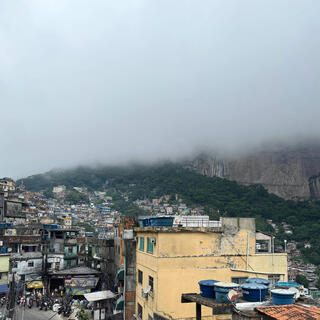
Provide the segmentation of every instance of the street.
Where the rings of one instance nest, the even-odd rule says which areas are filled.
[[[30,309],[28,308],[21,308],[18,306],[16,306],[14,320],[61,320],[62,318],[51,310],[45,311],[39,310],[38,308],[34,307]],[[2,308],[1,311],[2,315],[5,311],[5,308]]]
[[[20,308],[18,305],[16,308],[16,315],[15,320],[50,320],[48,319],[55,320],[61,320],[60,316],[51,310],[45,311],[39,310],[38,308],[34,307],[30,309],[26,307],[27,308]]]

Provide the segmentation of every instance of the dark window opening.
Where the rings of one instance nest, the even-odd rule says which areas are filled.
[[[138,270],[138,283],[142,285],[143,283],[143,272],[140,270]]]
[[[153,292],[154,288],[153,277],[149,276],[149,286],[151,287],[150,291]]]
[[[143,310],[142,306],[138,303],[138,307],[137,310],[138,314],[138,318],[142,320],[143,318]]]

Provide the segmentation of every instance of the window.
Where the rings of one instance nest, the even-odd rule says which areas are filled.
[[[139,250],[144,251],[144,237],[140,237],[139,240]]]
[[[13,263],[13,268],[18,268],[18,263],[16,262]]]
[[[143,283],[143,272],[140,270],[138,270],[138,283],[142,285]]]
[[[2,279],[2,273],[0,273],[0,279]]]
[[[231,282],[238,284],[242,284],[245,283],[248,278],[249,277],[232,277],[231,280]]]
[[[137,314],[138,312],[138,318],[141,319],[143,318],[143,310],[142,306],[138,303]]]
[[[72,247],[68,247],[68,253],[73,253],[73,248]]]
[[[151,291],[152,293],[154,288],[153,283],[153,277],[149,276],[149,285],[151,288],[150,292]]]
[[[55,263],[55,270],[60,270],[60,261],[56,262]]]
[[[28,267],[34,267],[34,262],[33,261],[29,261],[28,263]]]
[[[153,244],[151,241],[151,238],[148,238],[147,245],[147,252],[153,254],[154,245]]]
[[[48,263],[48,269],[52,269],[52,263]]]

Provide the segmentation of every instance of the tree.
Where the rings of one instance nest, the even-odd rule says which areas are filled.
[[[87,223],[78,223],[78,226],[84,228],[85,230],[85,232],[93,232],[93,233],[95,232],[95,228],[90,225]]]
[[[306,288],[310,287],[309,286],[309,282],[305,276],[304,275],[298,274],[296,277],[296,282],[303,285]]]
[[[72,190],[67,193],[66,200],[67,201],[72,204],[77,204],[86,203],[88,204],[90,202],[88,196],[85,195],[75,190]]]
[[[49,199],[50,198],[55,198],[55,197],[54,193],[53,193],[51,188],[47,188],[47,189],[43,191],[43,195],[47,198]]]

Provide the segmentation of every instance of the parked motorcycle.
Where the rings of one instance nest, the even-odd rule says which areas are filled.
[[[31,309],[33,305],[33,301],[34,301],[33,297],[30,297],[28,301],[28,308],[30,308]]]
[[[70,316],[72,311],[70,306],[68,305],[64,307],[63,315],[66,317],[69,317]]]
[[[48,302],[43,298],[40,302],[39,310],[43,310],[46,311],[48,310]]]

